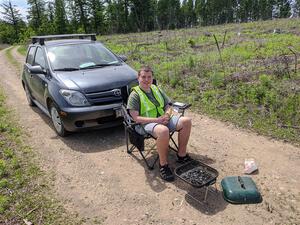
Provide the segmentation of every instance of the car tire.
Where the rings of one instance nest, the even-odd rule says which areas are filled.
[[[64,137],[69,133],[65,130],[60,114],[59,116],[59,111],[55,104],[53,103],[51,103],[50,108],[50,114],[53,125],[56,132],[59,136]]]
[[[33,102],[31,94],[27,85],[28,84],[24,84],[24,87],[27,101],[29,106],[35,106],[35,103]]]

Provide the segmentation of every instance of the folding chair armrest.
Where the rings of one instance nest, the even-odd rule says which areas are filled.
[[[181,110],[185,110],[191,107],[192,104],[187,103],[175,102],[170,104],[172,105],[170,106],[172,106]]]
[[[184,114],[186,109],[190,108],[191,106],[191,104],[187,103],[175,102],[170,104],[175,110],[176,111],[179,113],[181,113],[182,117]]]

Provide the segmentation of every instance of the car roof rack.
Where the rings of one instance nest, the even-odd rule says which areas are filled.
[[[32,39],[32,44],[38,43],[42,45],[44,45],[46,40],[64,39],[69,39],[76,38],[83,39],[89,37],[92,41],[96,41],[96,34],[66,34],[62,35],[56,35],[38,36],[33,36]]]

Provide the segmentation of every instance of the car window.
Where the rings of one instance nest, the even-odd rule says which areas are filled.
[[[34,65],[39,65],[43,68],[46,68],[45,58],[44,57],[43,52],[41,48],[37,48],[36,54],[35,56]]]
[[[73,44],[56,46],[52,46],[47,48],[47,54],[53,70],[57,70],[65,68],[76,68],[78,69],[100,64],[103,65],[109,65],[120,62],[116,56],[107,49],[100,43],[94,43],[84,44]]]
[[[30,48],[27,55],[26,62],[27,63],[31,65],[33,64],[34,55],[36,47],[30,47]]]

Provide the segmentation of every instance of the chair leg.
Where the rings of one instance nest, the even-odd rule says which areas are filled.
[[[153,170],[154,168],[155,163],[158,161],[159,157],[159,155],[157,155],[155,159],[151,165],[150,165],[148,161],[145,157],[143,153],[143,151],[139,151],[139,152],[146,164],[149,170]]]
[[[173,133],[171,134],[170,138],[172,142],[175,145],[175,148],[172,147],[172,146],[169,145],[169,148],[172,149],[173,151],[178,152],[179,149],[178,146],[172,137]],[[175,149],[176,148],[176,149]]]
[[[126,141],[127,153],[129,154],[133,153],[132,152],[135,148],[135,147],[133,144],[130,148],[129,145],[130,145],[129,136],[127,129],[125,127],[125,137]]]

